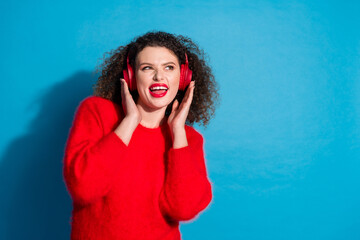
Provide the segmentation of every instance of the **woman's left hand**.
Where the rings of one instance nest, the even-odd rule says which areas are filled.
[[[174,141],[174,148],[177,144],[178,145],[177,147],[187,144],[186,136],[185,131],[185,124],[190,108],[190,106],[192,102],[194,89],[195,87],[195,82],[191,81],[183,99],[179,107],[179,101],[175,100],[172,107],[172,111],[168,118],[168,124],[170,128]],[[175,143],[180,143],[178,144]]]

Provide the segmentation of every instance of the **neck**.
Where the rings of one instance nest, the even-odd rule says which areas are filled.
[[[138,103],[137,106],[141,115],[142,119],[140,123],[142,125],[145,127],[150,128],[154,128],[158,127],[164,123],[165,120],[166,122],[165,113],[166,107],[164,108],[159,109],[155,110],[147,108],[142,105]]]

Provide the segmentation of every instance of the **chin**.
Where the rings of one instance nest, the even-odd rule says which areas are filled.
[[[139,94],[138,102],[137,103],[142,106],[144,106],[142,107],[151,111],[153,110],[157,110],[164,109],[164,111],[165,111],[169,104],[175,99],[176,95],[177,94],[171,91],[172,92],[167,92],[164,96],[160,97],[155,97],[151,95],[151,94],[147,92],[143,92],[143,94]]]
[[[149,101],[147,102],[151,104],[147,105],[152,108],[158,109],[163,108],[165,108],[175,99],[176,95],[172,96],[165,96],[161,98],[156,98],[149,96]]]
[[[154,102],[150,105],[148,107],[155,110],[160,109],[166,109],[171,102],[172,101],[168,101],[161,103],[157,102],[157,103]]]

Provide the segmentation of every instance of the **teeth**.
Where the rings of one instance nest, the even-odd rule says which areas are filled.
[[[167,90],[167,88],[165,87],[159,86],[157,87],[153,87],[149,89],[153,91],[156,90]]]

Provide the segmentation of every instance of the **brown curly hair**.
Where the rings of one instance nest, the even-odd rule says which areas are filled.
[[[193,100],[187,118],[187,124],[191,125],[196,122],[206,127],[215,112],[215,108],[218,103],[218,87],[216,83],[210,67],[206,64],[205,57],[205,53],[190,39],[181,35],[175,35],[164,32],[149,32],[136,38],[126,46],[121,46],[105,54],[103,63],[97,67],[97,72],[102,72],[94,87],[94,95],[108,99],[121,106],[121,89],[120,78],[123,78],[123,69],[127,69],[126,62],[128,56],[131,66],[135,66],[135,61],[136,57],[144,48],[149,46],[154,47],[165,47],[173,52],[178,58],[180,65],[185,63],[185,52],[188,57],[189,67],[193,72],[192,78],[195,82],[196,86],[194,90]],[[186,91],[179,90],[175,98],[181,103]],[[138,96],[137,90],[130,92],[136,103]],[[167,117],[170,114],[172,103],[167,108],[166,113]]]

